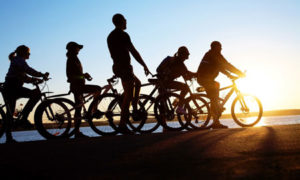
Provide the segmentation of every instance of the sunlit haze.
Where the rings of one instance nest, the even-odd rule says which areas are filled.
[[[0,71],[0,81],[4,81],[9,65],[8,55],[20,45],[25,44],[31,48],[31,54],[28,64],[38,70],[44,72],[49,71],[52,79],[48,83],[51,91],[62,93],[69,91],[69,85],[66,80],[66,44],[70,41],[76,41],[84,46],[79,55],[84,71],[90,73],[93,78],[92,84],[105,85],[106,79],[112,76],[112,61],[107,46],[106,39],[108,35],[114,28],[110,18],[116,13],[122,13],[127,20],[127,30],[135,47],[140,53],[150,70],[154,73],[157,67],[166,56],[175,54],[179,46],[186,45],[190,52],[190,58],[185,63],[190,71],[196,71],[203,56],[209,50],[211,41],[217,40],[221,42],[223,46],[222,54],[232,64],[241,70],[246,72],[246,77],[237,81],[241,90],[259,97],[265,110],[282,109],[300,109],[300,0],[242,0],[212,0],[208,1],[196,0],[159,0],[152,1],[124,0],[105,1],[93,0],[54,0],[50,1],[42,0],[1,0],[0,13],[0,58],[1,62]],[[132,62],[135,74],[145,83],[147,79],[142,68],[132,57]],[[230,81],[222,74],[218,79],[222,86],[229,85]],[[30,84],[26,87],[34,88]]]

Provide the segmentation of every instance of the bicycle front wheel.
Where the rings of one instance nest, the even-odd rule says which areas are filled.
[[[112,128],[113,128],[117,131],[118,131],[121,118],[121,112],[122,96],[117,96],[110,104],[107,111],[107,116],[109,120],[109,122]],[[128,128],[132,131],[135,132],[139,132],[140,130],[143,126],[145,122],[145,119],[143,118],[135,118],[134,119],[132,106],[130,106],[129,113],[129,118],[126,123]],[[138,110],[140,111],[144,111],[144,107],[139,103],[138,104]]]
[[[0,108],[0,136],[1,138],[5,130],[6,119],[6,115],[4,111],[3,112],[2,108]]]
[[[163,94],[158,96],[155,102],[154,111],[155,115],[157,119],[163,127],[164,129],[162,130],[179,131],[185,129],[189,123],[191,117],[190,114],[190,109],[188,104],[183,104],[181,108],[183,109],[183,112],[180,112],[177,110],[179,106],[178,107],[179,102],[184,102],[184,99],[181,98],[180,95],[173,93],[165,93]]]
[[[234,100],[231,107],[231,113],[233,118],[236,123],[242,127],[251,127],[258,123],[259,122],[261,118],[263,113],[263,109],[262,105],[260,101],[257,97],[250,95],[246,94],[242,94],[237,97]]]
[[[63,138],[68,137],[70,128],[71,126],[71,116],[68,110],[68,109],[64,103],[58,100],[49,100],[42,102],[37,108],[35,114],[34,120],[35,122],[36,128],[41,135],[47,139],[52,139]]]
[[[109,94],[104,94],[100,96],[91,103],[88,110],[89,117],[88,121],[90,126],[97,134],[105,136],[106,135],[113,135],[117,134],[117,132],[114,128],[110,126],[108,117],[111,116],[111,111],[108,111],[108,108],[110,104],[118,95],[107,93]]]

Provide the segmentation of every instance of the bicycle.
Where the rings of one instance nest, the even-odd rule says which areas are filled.
[[[226,103],[233,94],[234,93],[236,94],[236,98],[233,101],[231,107],[231,114],[233,119],[239,126],[244,127],[251,127],[257,124],[260,120],[263,114],[263,108],[261,103],[259,99],[255,96],[248,94],[241,93],[237,86],[238,85],[234,82],[240,78],[236,77],[231,79],[232,83],[233,84],[219,89],[221,91],[229,89],[231,90],[226,94],[225,98],[219,98],[220,106],[220,108],[225,109],[224,107]],[[202,93],[206,90],[202,87],[196,88],[199,93],[196,95],[208,99],[209,99],[207,95]],[[193,128],[203,128],[203,126],[198,126],[195,122],[193,126],[193,124],[191,124]],[[206,128],[211,128],[209,127],[213,124],[210,122],[205,123]],[[209,105],[211,105],[211,102],[208,102]]]
[[[143,94],[140,95],[139,99],[140,105],[144,108],[144,112],[140,113],[143,118],[146,119],[143,126],[139,131],[141,133],[150,133],[154,131],[161,125],[162,125],[164,129],[173,131],[177,130],[178,131],[187,128],[187,122],[189,118],[187,114],[179,114],[175,112],[178,106],[176,102],[182,100],[179,95],[175,93],[177,90],[166,89],[163,84],[159,79],[153,78],[155,79],[148,79],[149,83],[143,84],[142,83],[142,87],[153,86],[155,87],[152,90],[149,95]],[[154,96],[157,92],[159,95],[155,97]],[[157,75],[152,76],[156,77]]]
[[[35,110],[34,116],[36,116],[40,113],[45,114],[44,118],[51,120],[52,124],[47,124],[47,129],[34,119],[36,129],[37,129],[40,134],[47,139],[51,139],[64,137],[67,136],[70,126],[70,121],[65,121],[69,119],[70,115],[70,114],[63,112],[67,112],[67,108],[62,102],[58,100],[50,99],[52,97],[46,95],[51,93],[53,92],[44,92],[40,89],[39,84],[45,83],[50,79],[46,79],[44,80],[38,80],[32,83],[35,87],[35,89],[40,95],[40,99],[36,104],[40,101],[40,103],[37,107],[36,112]],[[6,122],[8,120],[4,112],[8,111],[10,113],[14,112],[8,108],[7,104],[5,104],[1,106],[0,113],[3,118],[3,122]],[[19,112],[16,118],[12,113],[13,121],[13,125],[16,125],[21,119],[23,115],[23,112]],[[3,94],[4,89],[4,85],[2,82],[1,84],[1,93]],[[41,113],[40,109],[44,109],[43,113],[42,111]],[[49,128],[50,132],[47,131]]]
[[[97,116],[90,120],[90,125],[93,130],[97,133],[101,135],[114,135],[118,133],[119,125],[121,117],[121,106],[123,95],[117,92],[119,91],[112,87],[118,83],[117,77],[113,75],[113,77],[107,80],[108,85],[104,86],[104,92],[100,95],[98,99],[96,99],[92,102],[91,107],[97,106],[98,118]],[[130,107],[129,112],[130,110],[130,118],[126,123],[128,127],[131,131],[138,132],[142,127],[144,123],[145,119],[136,116],[136,112]],[[109,124],[112,129],[108,128],[104,129],[103,127],[96,125],[99,124]],[[144,109],[139,101],[138,106],[139,112]]]

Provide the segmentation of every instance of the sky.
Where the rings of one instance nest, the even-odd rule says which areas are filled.
[[[88,83],[102,86],[106,84],[106,79],[112,76],[112,61],[107,46],[106,40],[108,35],[114,28],[111,19],[114,14],[119,13],[123,14],[127,20],[127,30],[134,45],[141,55],[151,71],[155,73],[156,68],[166,56],[172,56],[180,46],[186,46],[190,52],[190,57],[185,63],[189,71],[196,71],[204,54],[209,50],[211,41],[217,40],[221,42],[223,46],[222,55],[232,64],[247,74],[245,78],[238,80],[238,84],[243,91],[259,96],[265,110],[282,109],[300,109],[300,1],[294,0],[211,0],[207,1],[197,0],[85,0],[0,0],[0,81],[4,81],[9,65],[8,55],[20,45],[27,45],[31,50],[31,55],[28,64],[32,67],[42,72],[50,72],[51,79],[48,83],[50,90],[56,93],[64,93],[69,91],[66,75],[66,44],[70,41],[76,41],[84,46],[79,55],[84,71],[90,73],[94,79]],[[144,73],[142,67],[132,57],[132,63],[136,76],[140,78],[143,83],[147,82],[147,78]],[[223,87],[231,82],[222,74],[217,79]],[[25,87],[33,88],[32,84]]]

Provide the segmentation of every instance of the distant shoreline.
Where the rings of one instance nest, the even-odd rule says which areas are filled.
[[[300,115],[300,109],[284,109],[280,110],[276,110],[264,111],[263,113],[263,117],[270,116],[281,116],[296,115]],[[223,119],[230,118],[231,118],[231,114],[223,114],[221,118]]]

